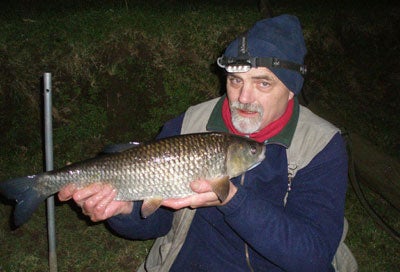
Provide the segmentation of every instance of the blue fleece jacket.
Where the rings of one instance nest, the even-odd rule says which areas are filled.
[[[258,166],[245,174],[244,185],[240,186],[240,177],[231,180],[239,188],[236,194],[226,206],[202,208],[197,210],[185,242],[171,269],[173,271],[248,271],[245,253],[245,241],[248,245],[249,259],[254,271],[333,271],[331,263],[342,234],[345,198],[347,183],[347,156],[344,142],[340,134],[336,134],[325,148],[304,168],[298,171],[293,181],[286,206],[283,205],[283,200],[288,188],[288,169],[285,145],[278,142],[267,144],[267,158]],[[135,202],[133,214],[116,216],[108,220],[110,227],[124,237],[131,239],[150,239],[165,235],[171,227],[173,212],[162,207],[145,220],[140,217],[141,202]],[[165,124],[158,138],[180,134],[183,114]]]

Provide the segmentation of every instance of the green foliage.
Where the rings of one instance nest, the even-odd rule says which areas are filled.
[[[178,1],[174,0],[154,1],[92,1],[64,1],[44,0],[36,1],[19,0],[0,2],[0,170],[0,180],[43,171],[40,76],[45,72],[52,72],[53,86],[54,153],[56,167],[95,155],[105,144],[135,140],[141,141],[153,138],[165,121],[181,113],[189,106],[219,95],[223,86],[215,65],[215,60],[231,40],[261,18],[256,1]],[[310,72],[306,80],[305,95],[310,104],[316,104],[327,113],[335,112],[345,121],[342,125],[365,136],[395,156],[400,156],[398,105],[399,101],[398,38],[399,8],[384,2],[300,1],[272,1],[275,14],[290,13],[297,15],[302,22],[309,51],[307,62]],[[112,235],[103,224],[92,224],[84,218],[74,205],[63,204],[56,207],[59,271],[132,271],[144,258],[152,242],[128,241]],[[0,205],[0,271],[47,271],[47,252],[44,207],[39,210],[28,224],[17,230],[9,230],[10,205]],[[400,264],[398,257],[399,246],[371,222],[349,189],[346,213],[350,223],[348,243],[358,259],[361,271],[398,271]],[[395,227],[399,227],[398,214],[372,193],[368,196]],[[6,200],[0,199],[2,204],[9,204]]]

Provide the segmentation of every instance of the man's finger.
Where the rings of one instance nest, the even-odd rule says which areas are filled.
[[[196,194],[188,197],[182,198],[167,199],[163,200],[163,201],[162,205],[177,210],[186,207],[195,207],[208,206],[212,206],[220,204],[218,198],[214,192],[205,192],[207,193]]]
[[[191,202],[190,201],[192,200],[188,199],[191,197],[186,197],[184,198],[171,198],[163,200],[162,204],[161,205],[177,210],[183,208],[183,207],[187,207],[189,206]]]
[[[94,183],[84,188],[79,190],[75,193],[73,194],[73,198],[78,204],[89,198],[94,195],[101,191],[103,189],[103,185],[98,183]]]
[[[93,210],[93,213],[98,220],[103,220],[105,219],[107,215],[106,214],[108,206],[112,203],[116,195],[116,191],[113,188],[109,187],[111,188],[107,188],[102,192],[101,197],[97,202],[96,205]]]
[[[77,188],[75,185],[76,184],[70,184],[66,186],[61,190],[59,191],[58,196],[59,200],[62,201],[67,201],[71,199],[73,194],[76,192]]]

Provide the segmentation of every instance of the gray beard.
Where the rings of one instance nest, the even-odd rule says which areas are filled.
[[[232,122],[234,127],[240,132],[246,134],[250,134],[255,132],[259,130],[261,125],[263,114],[264,114],[263,109],[260,105],[256,104],[243,104],[237,101],[231,103],[230,106]],[[249,118],[243,117],[239,115],[238,110],[241,110],[258,112],[260,114],[255,118]]]

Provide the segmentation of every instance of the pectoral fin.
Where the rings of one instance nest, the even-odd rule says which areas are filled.
[[[224,177],[220,177],[211,181],[210,182],[213,192],[217,195],[220,202],[224,202],[228,196],[229,192],[230,184],[229,176],[222,176]]]
[[[161,197],[153,197],[155,198],[145,199],[143,202],[141,210],[141,214],[143,218],[146,218],[156,211],[161,205],[163,198]]]

